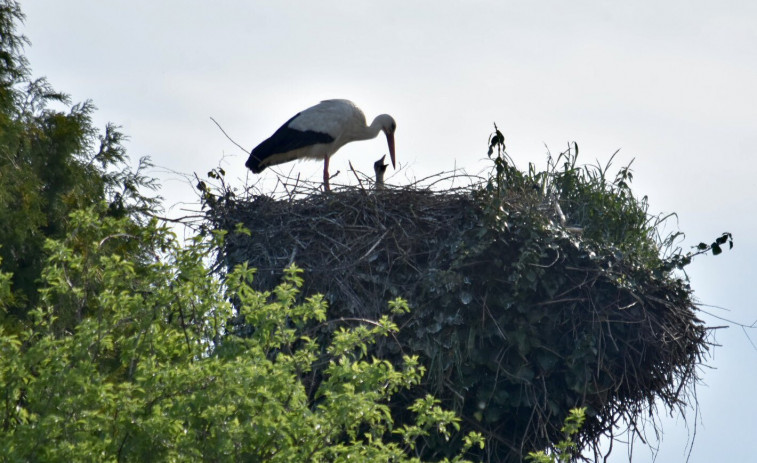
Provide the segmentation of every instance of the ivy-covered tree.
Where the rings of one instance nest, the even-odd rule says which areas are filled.
[[[1,270],[12,274],[12,302],[5,323],[25,322],[29,310],[37,303],[40,275],[45,259],[43,248],[46,238],[60,238],[74,232],[68,218],[72,211],[104,202],[108,205],[104,215],[129,217],[134,223],[144,223],[145,215],[155,209],[158,200],[141,194],[139,188],[153,186],[152,180],[143,175],[143,169],[150,164],[143,158],[134,172],[130,169],[123,145],[124,137],[115,125],[108,125],[102,133],[94,127],[91,118],[94,107],[90,101],[72,105],[67,95],[55,91],[44,78],[33,79],[23,50],[28,40],[17,32],[17,25],[25,18],[16,0],[0,0],[0,244]],[[74,314],[59,314],[66,320]],[[69,326],[76,320],[67,320]]]

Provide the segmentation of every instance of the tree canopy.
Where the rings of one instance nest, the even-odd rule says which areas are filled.
[[[81,235],[61,240],[48,240],[45,249],[50,256],[43,270],[39,304],[28,314],[34,326],[16,335],[0,329],[0,381],[5,399],[0,407],[0,459],[6,461],[182,461],[199,459],[221,461],[415,461],[415,442],[430,433],[446,435],[460,426],[454,414],[440,408],[435,398],[426,395],[411,406],[416,423],[394,427],[387,403],[397,391],[417,385],[423,372],[416,357],[406,357],[400,366],[367,355],[367,345],[398,330],[388,315],[370,325],[341,329],[325,349],[330,357],[318,389],[310,392],[304,379],[313,375],[313,364],[322,360],[320,345],[302,333],[307,324],[326,322],[326,304],[319,295],[301,300],[298,289],[302,284],[298,269],[289,267],[283,282],[271,293],[254,292],[249,285],[255,272],[242,265],[228,276],[225,289],[207,270],[203,257],[219,242],[197,239],[188,245],[179,245],[171,232],[154,221],[142,227],[138,236],[127,232],[128,218],[102,217],[96,206],[73,213],[69,220]],[[164,253],[139,269],[134,260],[109,242],[142,240],[161,246]],[[70,333],[60,334],[57,312],[75,307],[87,310]],[[255,325],[254,335],[244,338],[228,335],[228,323],[239,313]],[[484,443],[478,435],[469,434],[461,450]],[[2,273],[0,292],[9,293],[10,275]],[[402,301],[394,301],[390,314],[408,310]]]
[[[130,168],[123,144],[124,136],[116,125],[108,124],[101,133],[92,123],[94,105],[88,101],[72,105],[68,96],[55,90],[44,78],[33,78],[22,49],[29,41],[17,32],[17,26],[24,18],[17,1],[3,0],[0,4],[0,176],[0,244],[1,270],[12,274],[12,302],[7,310],[22,321],[38,300],[39,282],[45,259],[44,246],[47,238],[59,239],[73,232],[68,216],[74,211],[102,203],[109,205],[106,214],[110,216],[128,216],[134,223],[144,223],[145,214],[155,210],[159,203],[156,197],[144,194],[144,187],[155,187],[153,181],[142,173],[149,164],[148,159],[141,159],[135,171]]]

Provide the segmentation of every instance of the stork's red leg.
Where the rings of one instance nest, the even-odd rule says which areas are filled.
[[[329,174],[328,170],[329,164],[329,156],[325,156],[324,167],[323,175],[324,185],[324,189],[326,192],[330,191],[329,178]]]

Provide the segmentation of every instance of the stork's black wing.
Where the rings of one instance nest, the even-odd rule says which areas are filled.
[[[302,113],[298,113],[284,124],[270,137],[262,142],[256,147],[252,151],[246,165],[254,173],[261,173],[268,165],[277,164],[271,158],[288,152],[316,144],[323,143],[330,143],[334,141],[334,137],[326,133],[310,130],[304,131],[293,129],[289,127],[290,123]]]

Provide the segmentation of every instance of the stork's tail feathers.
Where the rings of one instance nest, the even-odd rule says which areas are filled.
[[[261,166],[261,160],[253,154],[251,154],[245,164],[246,167],[250,169],[253,173],[257,174],[262,172],[265,168],[265,166]]]

